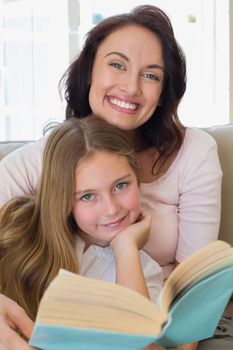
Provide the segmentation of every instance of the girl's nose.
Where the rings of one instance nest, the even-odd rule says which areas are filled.
[[[109,197],[105,199],[105,204],[106,214],[110,216],[113,216],[117,214],[120,208],[120,206],[117,200],[117,199],[112,196]]]

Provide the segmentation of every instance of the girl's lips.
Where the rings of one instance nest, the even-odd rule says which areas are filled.
[[[101,226],[105,227],[109,228],[108,227],[112,228],[117,226],[121,224],[123,222],[127,215],[125,215],[125,216],[115,221],[107,223],[108,224],[101,224]]]

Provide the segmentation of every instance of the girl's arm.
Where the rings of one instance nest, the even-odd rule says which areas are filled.
[[[20,331],[25,337],[29,339],[31,335],[33,327],[33,323],[22,308],[18,304],[1,294],[0,295],[0,350],[30,350],[34,349],[30,347],[25,340],[18,335],[17,331]]]
[[[151,218],[149,214],[145,214],[141,221],[131,225],[118,234],[111,242],[110,245],[113,251],[114,256],[116,264],[116,283],[120,284],[134,290],[148,298],[149,298],[149,295],[145,279],[142,268],[139,251],[144,246],[147,241],[149,237],[150,226],[151,222]]]

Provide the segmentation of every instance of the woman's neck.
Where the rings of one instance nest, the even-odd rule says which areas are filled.
[[[142,137],[138,129],[134,130],[128,130],[124,131],[124,133],[126,137],[129,141],[133,147],[136,153],[146,149],[148,147],[146,147]]]

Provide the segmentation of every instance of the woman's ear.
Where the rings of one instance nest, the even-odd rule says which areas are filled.
[[[162,106],[162,98],[160,98],[157,106],[159,107]]]

